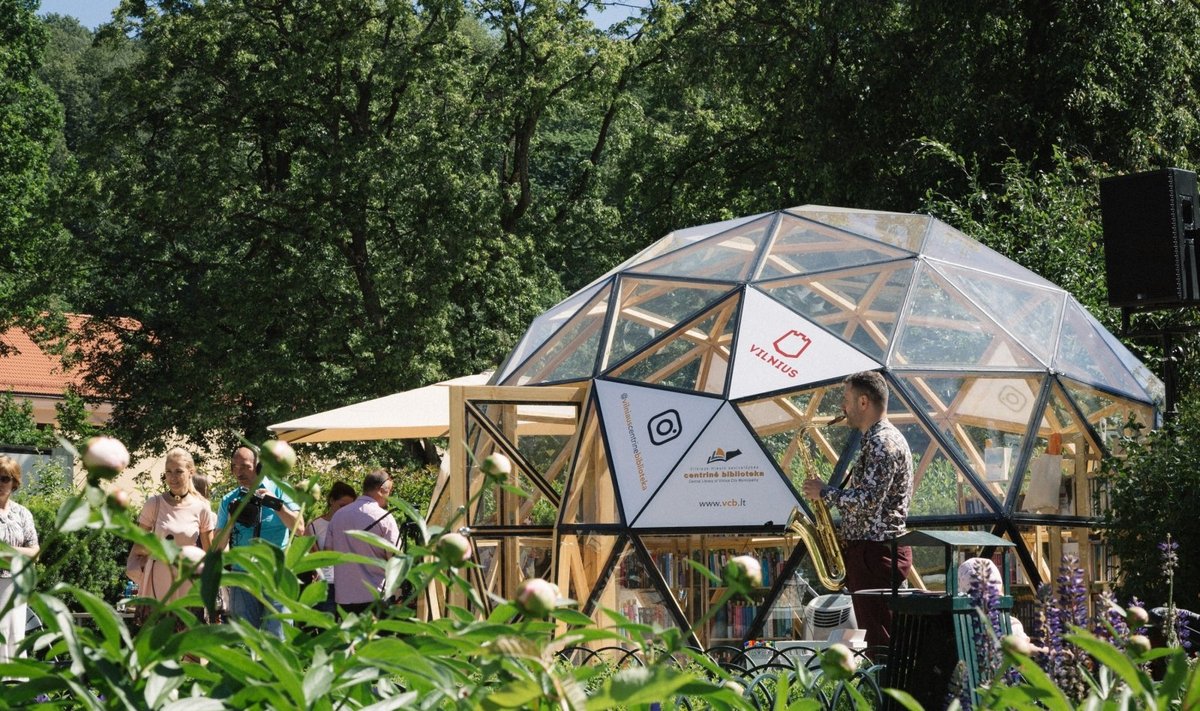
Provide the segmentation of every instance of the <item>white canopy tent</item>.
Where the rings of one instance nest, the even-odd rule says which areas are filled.
[[[272,425],[268,427],[278,438],[291,443],[310,443],[391,439],[434,438],[448,436],[450,424],[450,386],[485,386],[492,375],[491,370],[482,373],[460,377]],[[542,405],[521,405],[518,409],[520,423],[517,430],[525,434],[573,433],[576,414],[574,408]]]

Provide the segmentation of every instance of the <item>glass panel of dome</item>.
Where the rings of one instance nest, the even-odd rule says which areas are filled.
[[[664,579],[655,567],[655,561],[645,561],[642,554],[630,541],[621,551],[614,571],[597,602],[597,607],[616,610],[633,622],[647,625],[661,630],[680,627],[677,617],[680,612],[673,594],[664,588]],[[663,565],[670,565],[670,574],[678,567],[675,560],[668,560],[669,553],[665,550],[661,555]],[[603,614],[596,617],[601,628],[611,627],[614,623]],[[581,537],[578,547],[582,550],[595,536]],[[570,545],[569,537],[564,537],[564,545]],[[688,571],[678,570],[682,574],[687,574],[690,569],[687,565]]]
[[[542,384],[567,381],[590,377],[595,371],[597,355],[608,307],[610,287],[605,287],[585,307],[578,310],[572,319],[526,361],[505,378],[504,384],[513,385]]]
[[[626,276],[619,283],[619,298],[606,362],[616,363],[677,325],[681,321],[703,310],[729,291],[729,285],[671,280],[635,278]]]
[[[1060,382],[1069,396],[1069,400],[1075,404],[1111,453],[1119,450],[1119,438],[1126,433],[1125,426],[1131,419],[1148,430],[1154,427],[1154,408],[1150,405],[1100,391],[1088,385],[1066,378],[1060,378]]]
[[[988,375],[912,374],[893,371],[894,375],[908,397],[939,430],[940,438],[962,461],[967,463],[979,485],[988,489],[997,500],[1003,500],[1023,445],[1025,435],[1041,390],[1044,375],[996,377]]]
[[[819,206],[804,206],[789,209],[785,212],[792,213],[894,246],[916,254],[920,249],[932,219],[924,215],[856,210],[847,210],[833,207]]]
[[[757,287],[802,315],[879,361],[885,358],[912,276],[913,261],[902,261],[800,278],[792,278],[758,283]]]
[[[946,264],[934,264],[934,268],[945,275],[950,282],[969,297],[1010,333],[1026,348],[1045,365],[1050,365],[1061,316],[1067,297],[1065,291],[1046,288],[972,269]]]
[[[475,526],[516,525],[523,523],[534,525],[552,525],[557,517],[557,501],[561,485],[556,487],[546,481],[539,473],[524,470],[519,460],[513,460],[513,474],[505,484],[525,492],[524,497],[499,485],[489,483],[476,464],[491,454],[504,452],[471,414],[467,414],[467,431],[474,443],[475,458],[468,466],[468,497],[472,498],[483,489],[479,499],[468,513],[468,525]],[[540,518],[535,522],[531,518],[535,511]]]
[[[972,368],[1027,368],[1042,367],[1035,358],[935,270],[922,264],[917,271],[913,289],[909,296],[907,312],[902,318],[890,364],[896,367],[948,366]]]
[[[622,521],[613,479],[603,439],[599,433],[599,426],[595,406],[589,403],[582,431],[581,445],[572,467],[571,478],[561,505],[561,524],[616,524]]]
[[[1152,402],[1161,405],[1165,399],[1165,388],[1163,382],[1087,311],[1083,309],[1083,314],[1117,357],[1149,396]]]
[[[922,252],[929,257],[955,264],[1023,281],[1046,288],[1062,290],[1057,286],[1033,272],[957,230],[938,220],[934,220]]]
[[[641,274],[688,277],[692,279],[734,282],[748,280],[775,217],[769,216],[705,239],[692,245],[674,251],[642,264],[631,270]]]
[[[666,386],[678,389],[717,394],[724,393],[731,345],[736,327],[740,297],[735,295],[721,302],[705,313],[669,332],[609,370],[607,374],[621,379]]]
[[[814,475],[827,481],[850,437],[850,429],[843,425],[828,426],[830,422],[841,415],[842,385],[833,384],[802,392],[739,403],[738,408],[750,423],[757,437],[799,492],[811,468]]]
[[[630,553],[632,547],[626,542],[622,548],[621,537],[614,535],[583,534],[577,535],[560,535],[558,550],[557,575],[555,582],[563,596],[577,601],[581,609],[585,607],[601,582],[601,576],[607,572],[613,572],[609,576],[608,583],[598,601],[599,606],[609,609],[619,609],[620,601],[616,588],[612,584],[619,579],[609,564],[619,555],[621,560]],[[599,626],[610,626],[604,622],[605,615],[596,615]],[[644,567],[639,566],[638,571],[644,573]],[[593,610],[583,610],[587,615]]]
[[[1030,462],[1019,482],[1014,482],[1017,492],[1008,496],[1014,497],[1013,510],[1017,512],[1051,515],[1076,515],[1070,485],[1065,490],[1061,483],[1070,480],[1076,469],[1075,454],[1079,452],[1083,442],[1088,442],[1094,452],[1094,443],[1075,410],[1068,401],[1062,388],[1056,384],[1052,389],[1035,438]],[[1060,451],[1057,456],[1047,453],[1051,435],[1058,435],[1061,440]]]
[[[596,286],[583,289],[536,318],[518,345],[509,356],[503,366],[499,369],[500,375],[496,380],[503,383],[509,378],[511,371],[517,367],[535,350],[539,348],[578,312],[597,292],[604,284],[597,284]]]
[[[798,539],[780,536],[760,536],[749,539],[745,536],[723,535],[705,535],[704,548],[698,562],[719,577],[728,561],[739,555],[752,555],[759,561],[763,577],[763,585],[752,592],[749,600],[736,596],[717,609],[699,632],[705,647],[724,645],[740,647],[748,637],[761,638],[771,637],[790,638],[791,624],[773,623],[769,615],[764,615],[766,625],[755,633],[753,626],[763,606],[771,604],[766,595],[781,576],[788,574],[787,566]],[[695,591],[708,604],[688,609],[688,621],[694,625],[706,608],[724,598],[727,589],[704,580],[705,584]]]
[[[817,222],[792,216],[785,213],[781,218],[775,237],[770,244],[755,280],[802,275],[864,265],[910,257],[911,253]]]
[[[1080,381],[1118,391],[1139,400],[1150,401],[1151,397],[1137,381],[1114,352],[1093,321],[1074,300],[1067,303],[1054,366],[1058,371]]]

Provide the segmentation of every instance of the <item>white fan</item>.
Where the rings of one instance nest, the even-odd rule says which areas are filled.
[[[853,609],[852,598],[844,594],[827,594],[816,597],[807,604],[804,611],[804,638],[808,640],[826,641],[831,631],[842,629],[857,629],[857,624]]]

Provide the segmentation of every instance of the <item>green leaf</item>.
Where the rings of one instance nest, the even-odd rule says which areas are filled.
[[[1075,634],[1064,635],[1064,640],[1076,645],[1092,656],[1100,663],[1118,675],[1136,695],[1146,694],[1150,682],[1128,657],[1120,650],[1109,643],[1099,639],[1089,633],[1080,632]]]

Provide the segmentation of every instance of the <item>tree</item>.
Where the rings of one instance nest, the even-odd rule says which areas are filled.
[[[60,254],[62,232],[51,208],[54,181],[51,172],[51,157],[61,141],[61,110],[52,93],[36,76],[46,40],[46,31],[34,14],[36,3],[32,0],[0,0],[0,128],[0,227],[0,332],[17,323],[33,327],[52,327],[60,322],[43,316],[56,313],[59,304],[53,289],[45,289],[42,281],[57,265],[54,258]],[[6,354],[6,347],[0,342],[0,358]]]
[[[545,230],[599,219],[572,206],[593,199],[575,168],[547,172],[530,154],[544,123],[581,127],[602,123],[604,108],[584,112],[588,97],[614,95],[608,64],[621,62],[582,18],[581,3],[546,3],[529,10],[505,3],[484,3],[488,32],[458,4],[362,0],[315,4],[218,0],[201,5],[125,3],[118,13],[121,30],[105,36],[106,43],[138,42],[137,61],[115,71],[96,122],[97,142],[80,155],[87,176],[71,218],[77,242],[88,262],[89,282],[77,302],[118,338],[120,347],[89,354],[92,385],[116,401],[113,425],[134,447],[157,444],[170,431],[197,439],[220,427],[256,435],[270,422],[496,365],[531,318],[563,293],[545,255],[562,254]],[[579,157],[567,150],[557,163],[574,167]],[[601,139],[590,140],[595,165]]]

